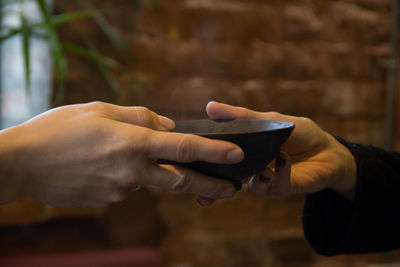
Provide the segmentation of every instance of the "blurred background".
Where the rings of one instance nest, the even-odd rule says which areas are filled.
[[[311,118],[327,131],[352,141],[400,151],[400,114],[398,76],[398,7],[395,0],[251,0],[92,0],[80,1],[2,0],[0,121],[3,128],[17,124],[51,107],[93,101],[102,101],[123,105],[140,105],[176,120],[206,118],[205,107],[210,99],[262,111],[274,111]],[[30,199],[23,199],[0,207],[0,258],[18,258],[98,251],[118,251],[150,249],[164,266],[178,267],[217,266],[382,266],[400,264],[400,252],[326,258],[315,255],[304,239],[301,223],[303,195],[282,199],[271,197],[263,199],[251,197],[243,190],[233,199],[220,201],[208,208],[199,206],[192,195],[176,195],[152,188],[143,188],[130,195],[128,199],[105,210],[79,209],[56,209]]]

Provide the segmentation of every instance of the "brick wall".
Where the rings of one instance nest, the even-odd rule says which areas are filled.
[[[383,145],[383,125],[386,64],[390,51],[390,8],[388,0],[319,1],[191,0],[158,1],[157,6],[152,6],[148,0],[136,5],[121,0],[116,1],[92,1],[98,7],[105,8],[107,18],[125,38],[137,57],[137,63],[133,69],[148,79],[148,84],[143,85],[124,76],[119,78],[122,85],[121,92],[111,100],[124,105],[145,105],[158,112],[176,119],[205,117],[204,108],[208,101],[216,100],[263,111],[273,110],[290,114],[311,117],[327,130],[333,133],[355,141]],[[161,238],[161,250],[168,264],[188,264],[192,266],[261,266],[301,264],[305,266],[344,263],[353,264],[371,261],[378,261],[385,256],[376,255],[363,258],[341,257],[328,260],[316,256],[309,248],[304,240],[300,223],[302,196],[282,200],[274,198],[255,199],[242,192],[234,199],[220,202],[209,208],[200,208],[191,196],[174,195],[159,191],[159,203],[157,209],[168,230]],[[90,89],[82,100],[82,82],[75,78],[75,86],[68,92],[71,102],[96,99]],[[93,26],[90,31],[99,45],[103,37]],[[109,47],[103,46],[102,51],[118,57]],[[71,75],[80,71],[86,72],[78,68]]]
[[[204,108],[207,102],[212,99],[244,106],[262,111],[273,110],[285,113],[311,117],[327,130],[355,141],[383,145],[382,124],[383,117],[386,65],[390,50],[389,36],[390,28],[390,11],[389,0],[367,1],[210,1],[202,0],[160,1],[155,8],[147,1],[131,2],[120,0],[116,1],[91,1],[98,7],[105,8],[107,17],[125,38],[137,57],[137,63],[134,69],[148,79],[146,86],[121,76],[122,88],[118,96],[102,95],[93,96],[89,89],[83,88],[78,79],[81,75],[74,71],[66,103],[91,100],[95,98],[129,105],[136,104],[149,106],[156,111],[177,119],[205,117]],[[104,37],[96,28],[86,24],[85,28],[101,47]],[[118,57],[111,47],[104,45],[101,51]],[[95,88],[99,91],[101,80],[97,79]],[[104,84],[103,91],[108,92]]]
[[[136,63],[132,64],[108,44],[105,37],[95,24],[87,21],[60,30],[61,36],[70,41],[79,41],[79,34],[85,34],[98,46],[101,52],[117,58],[145,80],[141,82],[126,74],[115,74],[122,88],[116,95],[111,91],[96,68],[69,54],[70,69],[68,90],[63,104],[100,100],[126,105],[145,105],[159,113],[178,119],[206,117],[204,109],[208,101],[215,100],[263,111],[273,110],[294,115],[311,117],[326,130],[354,141],[383,145],[383,126],[386,65],[390,50],[390,0],[279,0],[181,0],[159,1],[154,6],[151,1],[91,0],[92,4],[104,11],[106,17],[125,39],[136,57]],[[156,195],[156,204],[148,205],[148,210],[141,208],[140,212],[149,213],[148,220],[158,218],[165,229],[160,231],[160,225],[133,218],[126,219],[124,212],[115,212],[115,222],[124,222],[111,224],[109,231],[114,234],[115,246],[151,244],[159,248],[168,266],[291,266],[364,266],[368,263],[380,263],[388,259],[399,260],[399,254],[378,254],[358,257],[346,256],[323,258],[313,253],[304,240],[300,223],[302,195],[280,200],[276,198],[256,199],[241,191],[235,199],[222,201],[209,208],[198,207],[192,196],[174,195],[156,190],[149,194],[142,194],[144,204]],[[78,4],[73,1],[56,1],[57,10],[74,10]],[[159,233],[151,236],[151,241],[129,229],[136,227],[147,233]],[[128,210],[133,204],[121,203]]]

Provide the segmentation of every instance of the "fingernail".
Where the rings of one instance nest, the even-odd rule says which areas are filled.
[[[267,183],[271,181],[271,179],[264,176],[260,174],[259,176],[259,180],[264,183]]]
[[[244,157],[244,154],[242,150],[237,148],[233,150],[232,150],[227,154],[227,158],[230,162],[234,163],[242,161]]]
[[[175,122],[172,120],[166,117],[160,115],[158,116],[160,124],[164,127],[167,129],[165,130],[171,130],[175,128]]]
[[[286,164],[286,160],[281,158],[282,157],[278,157],[276,160],[276,163],[278,167],[284,167]]]

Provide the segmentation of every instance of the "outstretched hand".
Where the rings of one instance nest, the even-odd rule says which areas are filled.
[[[291,122],[295,124],[295,128],[289,138],[281,148],[282,151],[271,167],[266,167],[262,172],[251,180],[248,185],[251,193],[257,196],[262,196],[272,194],[283,196],[295,193],[312,193],[326,188],[330,188],[342,195],[348,199],[353,201],[356,178],[356,166],[354,158],[348,149],[341,144],[332,136],[320,128],[311,120],[307,118],[289,116],[273,112],[258,112],[243,108],[215,102],[210,102],[207,106],[206,110],[208,115],[211,119],[221,119],[250,118],[283,121]]]
[[[94,103],[65,106],[48,111],[18,126],[0,131],[0,203],[8,202],[20,197],[31,197],[58,207],[103,207],[123,199],[130,190],[138,185],[154,185],[175,192],[191,193],[208,198],[224,198],[233,196],[236,190],[229,182],[209,177],[184,168],[157,165],[156,160],[160,158],[176,161],[187,162],[195,160],[228,164],[237,163],[243,159],[243,152],[237,145],[222,141],[212,140],[192,135],[167,132],[174,128],[174,122],[143,107],[124,107],[98,102]]]

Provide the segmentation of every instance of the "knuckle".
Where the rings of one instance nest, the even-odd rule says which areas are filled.
[[[85,110],[86,111],[88,115],[93,116],[101,116],[99,117],[105,116],[110,113],[110,105],[106,103],[99,101],[95,101],[87,104],[84,104]]]
[[[304,125],[308,125],[312,126],[316,125],[314,121],[309,118],[305,117],[301,117],[299,118],[302,123],[304,123]]]
[[[135,111],[137,120],[137,123],[144,126],[148,126],[153,125],[155,120],[154,117],[154,113],[147,108],[145,107],[135,107]]]
[[[192,160],[194,152],[194,150],[189,138],[187,137],[182,137],[177,146],[176,155],[178,161],[185,162],[189,162]]]
[[[282,116],[282,114],[278,112],[272,111],[273,112],[268,112],[269,116],[270,114],[271,119],[275,120],[279,120]]]
[[[99,101],[94,101],[87,104],[87,106],[92,110],[104,110],[106,106],[107,105],[103,102]]]
[[[189,191],[191,184],[191,180],[189,176],[184,172],[181,172],[178,178],[169,186],[169,190],[172,192],[177,193],[184,193]]]
[[[137,112],[141,113],[146,114],[151,112],[147,107],[141,106],[136,106],[138,107],[134,107]]]

